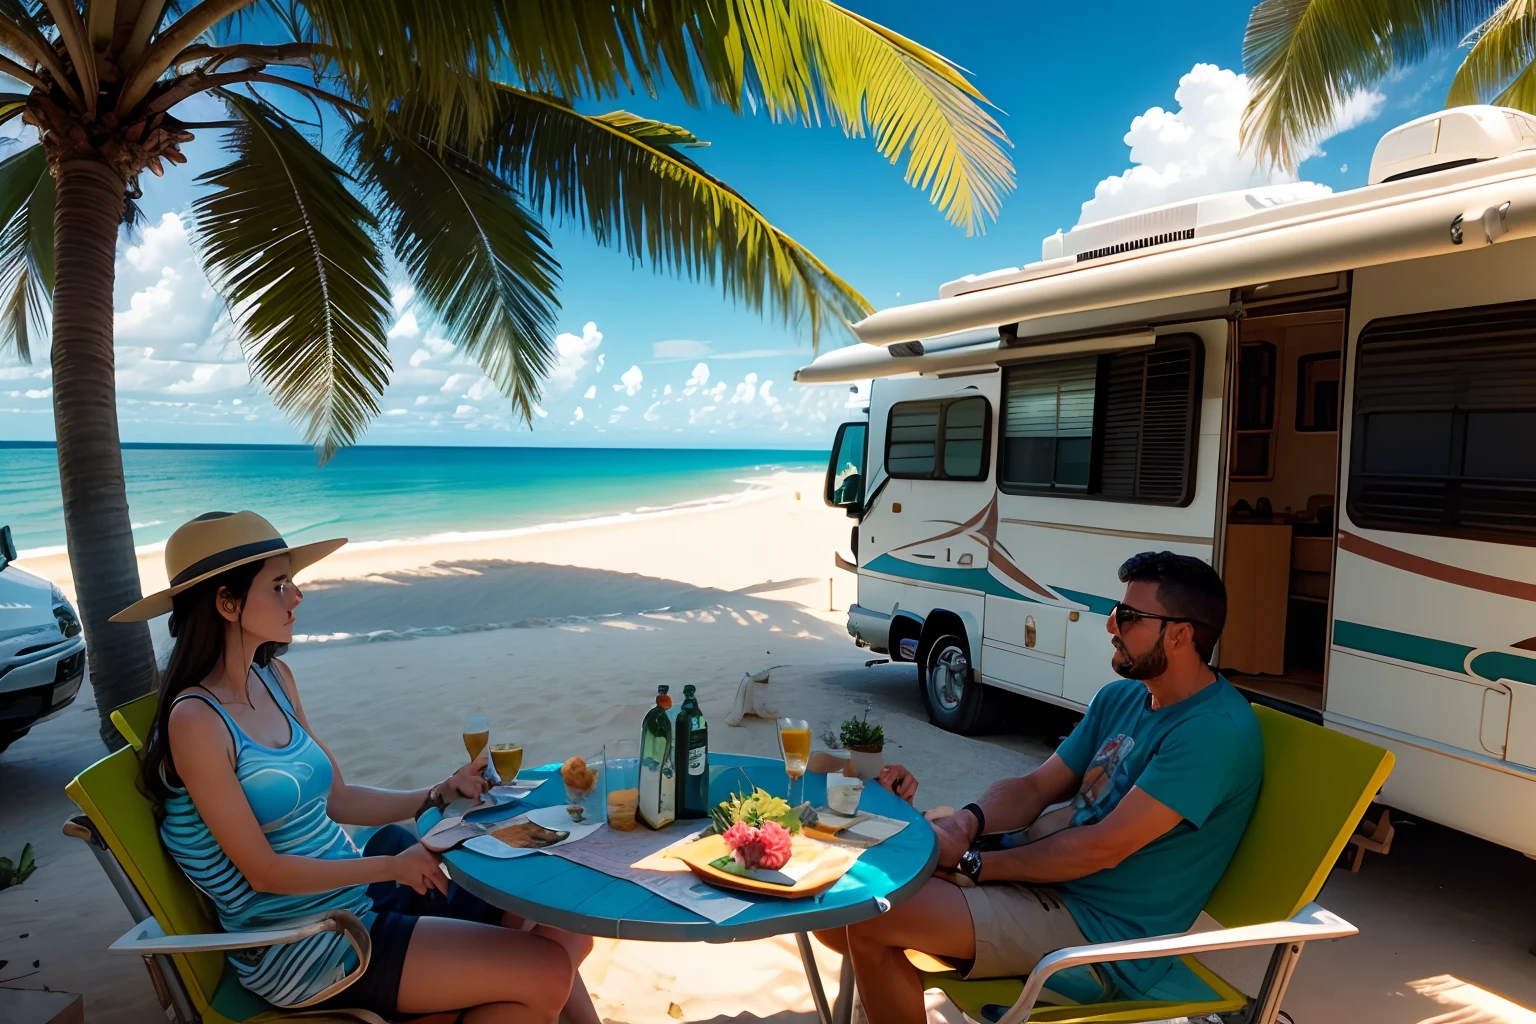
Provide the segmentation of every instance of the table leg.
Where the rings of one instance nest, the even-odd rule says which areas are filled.
[[[809,934],[804,932],[798,932],[795,937],[806,973],[809,986],[817,1012],[820,1024],[833,1024],[833,1020],[814,955]]]
[[[852,1016],[855,993],[855,980],[851,956],[845,955],[841,963],[839,993],[834,1009],[834,1024],[850,1024]]]

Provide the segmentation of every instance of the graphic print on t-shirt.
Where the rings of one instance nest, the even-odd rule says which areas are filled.
[[[1135,745],[1134,737],[1124,733],[1116,733],[1101,745],[1083,775],[1078,792],[1070,802],[1041,814],[1026,832],[1031,843],[1064,828],[1092,824],[1101,820],[1111,812],[1132,785],[1124,769],[1125,760]]]

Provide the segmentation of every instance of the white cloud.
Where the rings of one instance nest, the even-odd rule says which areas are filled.
[[[580,421],[584,419],[584,410],[579,406],[574,409],[573,418],[574,421]]]
[[[464,395],[472,401],[481,401],[498,393],[495,384],[487,377],[482,376],[471,385]]]
[[[643,373],[637,365],[632,365],[630,369],[620,376],[620,383],[613,386],[615,391],[623,391],[627,396],[634,397],[639,391],[643,381]]]
[[[686,382],[686,387],[701,387],[708,383],[710,375],[710,370],[708,364],[704,362],[699,362]]]
[[[597,367],[601,368],[603,355],[596,352],[603,339],[594,322],[587,322],[581,336],[563,332],[556,339],[557,361],[549,376],[545,388],[545,395],[556,397],[570,390],[596,353]]]
[[[1174,96],[1178,108],[1171,111],[1155,106],[1135,118],[1123,139],[1130,148],[1131,168],[1098,182],[1093,199],[1084,202],[1078,224],[1085,224],[1199,196],[1295,180],[1293,175],[1259,164],[1252,153],[1240,147],[1240,117],[1249,97],[1247,77],[1211,64],[1196,64],[1180,81]],[[1318,155],[1320,142],[1374,118],[1385,100],[1380,92],[1361,90],[1348,97],[1340,106],[1329,129],[1320,133],[1305,155]],[[1330,191],[1326,186],[1314,185],[1319,195]]]
[[[545,410],[536,403],[531,403],[532,410],[536,417],[541,418],[539,419],[547,418],[548,414],[546,410]]]
[[[661,401],[657,401],[650,404],[643,414],[643,419],[648,422],[657,422],[661,418],[656,413],[657,408],[663,403]]]
[[[387,337],[391,338],[400,337],[415,337],[419,332],[419,327],[414,312],[407,311],[387,332]]]
[[[595,368],[596,372],[601,373],[604,367],[606,356],[605,354],[600,353],[597,357]]]
[[[401,313],[414,297],[415,293],[414,287],[408,284],[402,284],[391,291],[391,306],[397,314]]]
[[[478,411],[474,406],[466,404],[461,404],[457,406],[453,418],[462,420],[476,416]]]
[[[589,386],[583,396],[583,398],[587,400],[591,400],[596,398],[596,384]]]
[[[702,357],[710,354],[711,347],[708,343],[685,339],[675,339],[656,342],[652,344],[652,358],[658,360],[679,360]]]
[[[756,397],[758,375],[754,373],[748,373],[742,382],[738,384],[731,399],[731,404],[752,404]]]

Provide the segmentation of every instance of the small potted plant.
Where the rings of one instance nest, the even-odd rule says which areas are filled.
[[[841,723],[839,738],[841,747],[849,751],[855,774],[864,779],[875,779],[883,766],[883,750],[884,738],[882,726],[867,723],[867,709],[863,718],[851,718]]]

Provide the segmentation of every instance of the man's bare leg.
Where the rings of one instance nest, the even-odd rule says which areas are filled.
[[[957,886],[933,877],[914,897],[885,914],[846,928],[846,947],[853,960],[859,996],[870,1020],[888,1024],[925,1024],[926,1016],[921,982],[917,971],[905,957],[905,949],[916,949],[936,956],[963,959],[974,959],[975,945],[974,927],[965,898]],[[835,950],[842,945],[842,936],[835,932],[818,934],[818,938]]]

